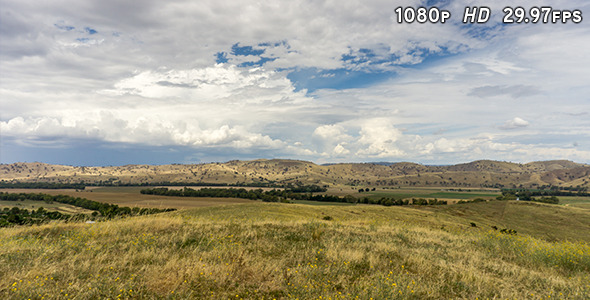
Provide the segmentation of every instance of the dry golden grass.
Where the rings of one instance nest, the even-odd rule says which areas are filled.
[[[582,241],[590,243],[590,210],[573,207],[521,201],[491,201],[488,202],[442,206],[417,207],[416,209],[434,211],[439,218],[458,222],[462,220],[468,224],[473,222],[481,228],[488,229],[492,226],[517,230],[517,232],[550,241]]]
[[[201,208],[170,213],[87,224],[55,223],[41,226],[0,229],[0,297],[7,299],[65,299],[129,298],[134,299],[297,299],[447,299],[451,298],[488,299],[496,298],[525,299],[587,299],[590,294],[590,247],[583,242],[571,241],[550,242],[527,235],[505,235],[466,225],[466,219],[440,212],[402,207],[354,206],[317,206],[256,203]],[[332,221],[322,220],[329,215]]]

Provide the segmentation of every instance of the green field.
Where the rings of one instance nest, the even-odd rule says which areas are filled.
[[[424,188],[410,188],[388,189],[378,189],[373,191],[358,193],[360,192],[352,193],[353,196],[358,197],[366,197],[374,199],[379,199],[383,197],[396,198],[401,198],[405,199],[410,198],[427,198],[450,199],[454,199],[463,200],[479,198],[490,199],[494,199],[501,194],[500,191],[475,190],[473,189],[469,191],[448,191],[444,189],[438,188],[422,187]]]
[[[252,200],[233,198],[218,198],[204,197],[200,198],[194,197],[175,197],[140,194],[140,190],[145,187],[100,187],[96,188],[92,187],[83,191],[69,190],[35,189],[0,189],[0,192],[17,193],[43,193],[53,195],[57,195],[61,194],[70,196],[83,198],[104,203],[115,204],[120,206],[133,207],[157,208],[161,209],[166,208],[186,209],[190,208],[241,203],[249,203],[253,202]]]
[[[342,203],[336,202],[322,202],[318,201],[298,200],[292,200],[291,202],[295,204],[313,205],[316,206],[350,206],[355,205],[355,204],[343,202]]]
[[[567,197],[559,196],[560,204],[561,204],[569,206],[582,208],[589,209],[590,209],[590,197]]]
[[[108,186],[106,187],[89,187],[84,191],[88,192],[109,193],[140,193],[141,189],[151,188],[149,187],[143,187],[133,186],[125,187],[127,186],[116,187],[112,187]]]
[[[349,299],[589,299],[590,288],[590,211],[574,207],[510,201],[493,201],[458,205],[418,207],[386,207],[374,205],[326,206],[253,202],[254,203],[204,207],[160,214],[99,222],[95,224],[71,223],[53,223],[48,225],[0,229],[0,298],[6,299]],[[517,235],[503,234],[491,227],[516,229]]]

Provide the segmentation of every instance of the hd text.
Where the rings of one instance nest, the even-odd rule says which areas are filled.
[[[535,7],[526,8],[519,6],[513,7],[507,6],[502,9],[503,16],[502,23],[507,24],[534,24],[538,23],[549,24],[565,24],[570,22],[576,24],[581,23],[583,19],[581,10],[576,9],[572,10],[565,10],[555,9],[549,6]],[[396,19],[397,23],[444,23],[451,19],[451,12],[447,10],[443,10],[436,7],[420,7],[416,8],[412,7],[400,7],[395,8]],[[465,7],[462,17],[462,23],[467,24],[482,24],[489,21],[493,12],[489,7],[483,6]]]

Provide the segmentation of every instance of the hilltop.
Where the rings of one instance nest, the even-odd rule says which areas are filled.
[[[485,187],[534,187],[546,185],[590,187],[590,165],[582,164],[564,160],[533,162],[525,164],[486,160],[447,166],[430,166],[406,162],[388,164],[368,163],[348,163],[320,165],[305,161],[276,159],[261,159],[250,161],[231,161],[224,163],[155,165],[133,165],[98,167],[54,165],[43,163],[17,163],[0,165],[0,179],[4,181],[76,183],[81,182],[92,184],[142,184],[166,182],[194,183],[198,182],[231,184],[242,183],[271,183],[282,184],[293,183],[335,185],[375,186],[422,186]]]

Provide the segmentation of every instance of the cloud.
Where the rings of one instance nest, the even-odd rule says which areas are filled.
[[[541,93],[535,86],[529,86],[517,85],[515,86],[486,86],[474,88],[468,95],[473,96],[484,98],[497,96],[508,95],[512,98],[518,98],[532,96]]]
[[[64,138],[80,138],[89,139],[98,138],[110,142],[123,142],[157,146],[168,145],[174,145],[206,147],[226,147],[238,149],[282,149],[288,147],[285,143],[265,135],[249,132],[242,126],[235,126],[223,125],[217,128],[201,129],[193,123],[182,123],[174,124],[164,121],[157,121],[139,118],[133,121],[119,119],[104,111],[98,119],[83,121],[79,120],[50,118],[45,117],[25,119],[18,117],[5,122],[0,122],[0,129],[5,135],[15,137],[21,135],[37,138],[34,140],[50,140],[57,137]]]
[[[313,151],[305,148],[301,142],[291,144],[282,137],[276,138],[259,131],[268,122],[292,122],[315,105],[301,92],[295,92],[292,84],[279,73],[256,69],[243,70],[231,65],[218,64],[210,68],[194,70],[159,70],[135,74],[114,84],[114,88],[97,91],[102,101],[89,105],[76,105],[91,99],[65,96],[59,99],[58,103],[69,103],[68,107],[52,105],[46,101],[38,116],[29,112],[29,117],[19,116],[25,112],[17,109],[12,113],[18,116],[0,122],[0,129],[4,136],[16,139],[25,136],[36,141],[63,139],[97,139],[102,141],[158,146],[187,146],[200,149],[227,148],[239,152],[250,152],[254,150],[275,150],[282,153],[297,155],[313,155]],[[23,94],[11,94],[13,98]],[[298,114],[297,109],[304,110]]]
[[[332,156],[335,157],[341,157],[346,156],[351,153],[350,152],[350,151],[343,146],[345,145],[339,144],[335,146],[332,152]]]
[[[506,121],[503,126],[498,127],[503,130],[508,130],[520,128],[524,128],[529,126],[529,122],[522,119],[518,117],[516,117],[511,120]]]
[[[360,132],[360,137],[357,142],[366,146],[356,152],[356,154],[365,157],[397,157],[405,155],[404,151],[397,146],[396,143],[402,136],[402,132],[393,126],[389,120],[385,118],[377,118],[366,121],[362,124]]]
[[[590,139],[590,121],[584,114],[590,111],[588,96],[590,28],[589,24],[502,24],[502,7],[514,4],[509,1],[445,1],[436,5],[452,12],[453,18],[446,24],[397,24],[391,4],[381,1],[343,1],[331,3],[303,0],[273,3],[249,1],[232,2],[208,1],[150,1],[120,3],[114,0],[64,1],[59,3],[24,1],[4,1],[1,6],[0,47],[0,129],[4,140],[17,145],[64,145],[84,140],[99,144],[179,148],[195,150],[204,159],[231,159],[261,155],[330,161],[403,160],[443,163],[483,158],[526,161],[552,155],[584,159],[590,148],[581,142],[575,151],[557,151],[571,148],[572,142]],[[465,25],[459,20],[466,5],[490,5],[493,16],[487,24]],[[590,9],[588,1],[523,2],[522,7],[545,4],[564,9]],[[403,5],[418,7],[425,1],[414,0]],[[568,136],[568,141],[551,138],[555,136]]]
[[[355,139],[347,133],[348,129],[344,126],[339,124],[333,124],[331,125],[322,125],[315,128],[312,135],[313,141],[317,148],[323,151],[323,157],[345,157],[351,152],[346,147],[348,142]]]
[[[313,135],[316,136],[322,140],[327,141],[338,141],[350,138],[345,134],[345,130],[343,126],[339,125],[323,125],[318,127],[314,130]]]

